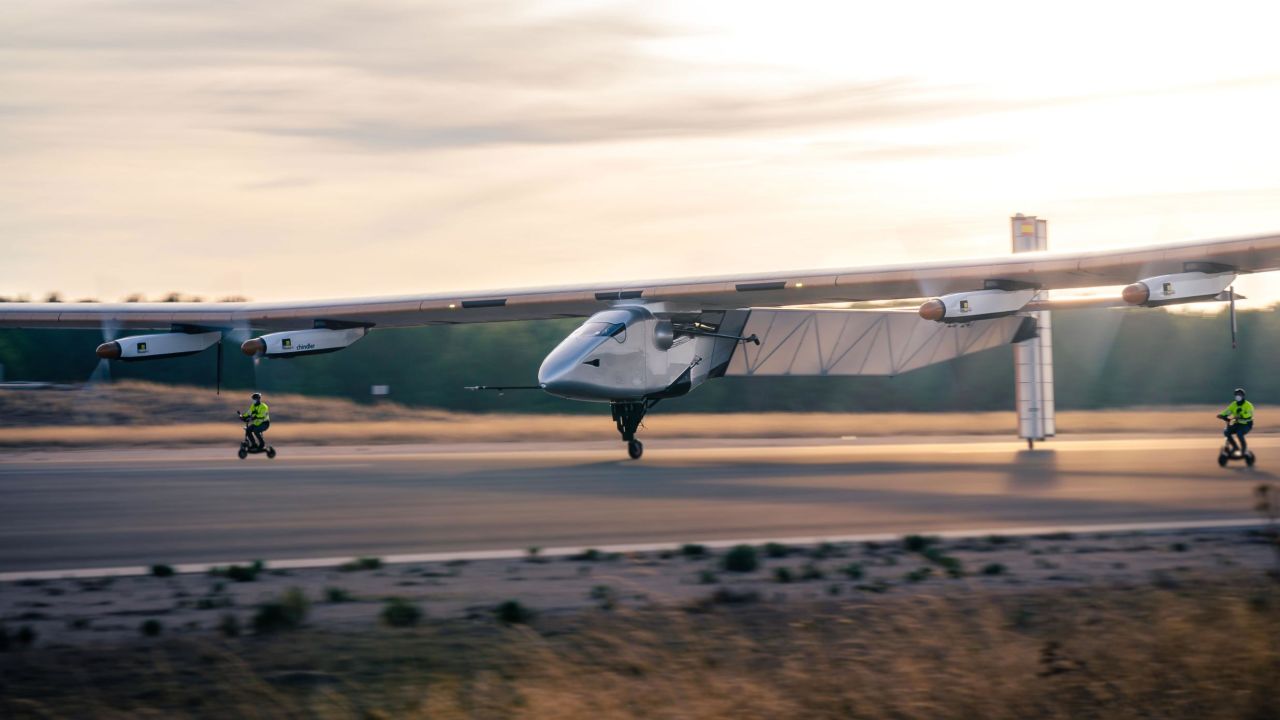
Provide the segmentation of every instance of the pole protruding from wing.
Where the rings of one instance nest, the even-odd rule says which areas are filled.
[[[1238,331],[1236,309],[1236,295],[1233,286],[1227,288],[1227,292],[1229,304],[1229,314],[1231,337],[1231,345],[1233,350],[1237,349],[1238,345],[1237,341]]]

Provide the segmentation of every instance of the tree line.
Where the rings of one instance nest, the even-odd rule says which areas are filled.
[[[587,404],[560,400],[538,392],[468,392],[463,386],[481,384],[531,385],[542,358],[581,321],[579,319],[377,330],[347,350],[327,355],[255,362],[243,356],[234,342],[223,345],[224,387],[342,397],[367,403],[372,385],[389,385],[391,399],[404,404],[476,412],[600,412]],[[1117,310],[1095,309],[1056,313],[1053,318],[1056,398],[1059,409],[1226,403],[1234,386],[1245,386],[1260,404],[1280,396],[1280,379],[1271,371],[1280,338],[1280,316],[1268,310],[1240,313],[1240,347],[1232,351],[1227,318],[1135,309]],[[709,382],[668,406],[687,412],[782,411],[900,411],[995,410],[1013,407],[1012,351],[1007,346],[895,377],[813,378],[726,378]],[[0,330],[0,360],[8,380],[85,382],[100,365],[93,351],[102,338],[98,331],[48,330]],[[193,357],[141,363],[112,363],[111,378],[213,386],[215,366],[213,350]],[[1134,415],[1135,428],[1142,427],[1141,415]]]

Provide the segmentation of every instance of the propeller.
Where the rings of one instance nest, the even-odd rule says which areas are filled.
[[[111,383],[110,359],[102,357],[91,373],[89,379],[89,384],[96,384],[102,382]],[[106,344],[114,341],[118,337],[120,328],[119,322],[112,318],[105,318],[100,324],[102,343]]]
[[[223,366],[225,361],[223,357],[223,344],[229,341],[236,350],[232,351],[238,353],[241,343],[253,336],[253,332],[246,319],[236,320],[232,327],[223,330],[222,336],[218,344],[218,353],[216,369],[217,382],[219,393],[223,375]],[[258,359],[256,356],[253,360],[254,376],[254,389],[258,388]]]

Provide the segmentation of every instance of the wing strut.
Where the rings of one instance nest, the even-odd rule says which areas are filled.
[[[215,346],[216,358],[215,380],[216,394],[220,396],[220,391],[223,373],[222,339],[221,336]]]
[[[1229,302],[1229,312],[1232,347],[1233,350],[1237,349],[1237,337],[1238,331],[1235,300],[1236,296],[1232,285],[1227,291]]]

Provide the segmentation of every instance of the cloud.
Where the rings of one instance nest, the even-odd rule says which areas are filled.
[[[307,126],[290,125],[250,128],[253,132],[329,140],[370,149],[399,151],[512,144],[557,144],[644,140],[658,138],[725,137],[741,134],[792,130],[825,126],[854,126],[1000,110],[1001,104],[947,97],[905,81],[886,81],[782,94],[766,91],[728,95],[654,97],[617,107],[567,108],[556,106],[527,108],[510,121],[465,123],[465,116],[449,113],[437,117],[378,119],[356,117]]]
[[[643,2],[554,11],[514,0],[453,0],[431,3],[259,2],[121,1],[25,8],[3,32],[9,69],[0,68],[0,81],[54,103],[49,115],[92,125],[95,134],[104,119],[137,117],[184,132],[196,127],[244,132],[271,138],[305,138],[368,151],[434,150],[516,144],[549,145],[737,135],[830,126],[854,126],[986,111],[994,106],[925,87],[908,79],[823,84],[766,67],[724,67],[661,54],[654,45],[689,32],[655,20]]]
[[[26,55],[28,62],[78,55],[99,64],[160,70],[206,66],[242,67],[277,64],[350,69],[374,75],[389,75],[483,84],[546,84],[555,86],[602,79],[641,69],[650,62],[637,52],[637,43],[667,36],[672,31],[647,18],[640,4],[554,13],[517,0],[438,0],[434,2],[358,2],[279,0],[271,3],[231,0],[211,4],[197,0],[117,0],[113,2],[62,3],[10,9],[3,33],[6,51]]]

